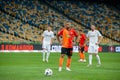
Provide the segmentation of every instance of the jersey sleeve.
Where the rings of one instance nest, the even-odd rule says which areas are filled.
[[[52,31],[52,38],[54,38],[54,33]]]
[[[77,38],[78,34],[74,29],[74,34]]]
[[[98,36],[102,36],[100,32],[98,31],[97,30]]]
[[[84,33],[83,38],[84,36],[84,40],[86,40],[86,35]]]
[[[90,32],[88,32],[86,36],[87,37],[89,37]]]
[[[45,30],[42,35],[42,37],[45,37]]]
[[[63,29],[62,29],[58,32],[58,36],[63,35]]]

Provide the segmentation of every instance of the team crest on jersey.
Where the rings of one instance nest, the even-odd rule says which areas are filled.
[[[69,34],[65,35],[69,38],[70,38],[70,35]]]

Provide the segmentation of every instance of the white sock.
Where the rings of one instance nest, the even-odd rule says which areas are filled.
[[[43,60],[44,62],[45,60],[45,51],[47,50],[43,50],[42,54]]]
[[[92,55],[89,55],[89,65],[92,65]]]
[[[98,64],[101,64],[99,55],[96,55],[97,61],[98,59]]]
[[[47,62],[50,54],[50,53],[48,50],[46,57]]]

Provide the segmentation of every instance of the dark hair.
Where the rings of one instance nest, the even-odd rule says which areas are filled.
[[[79,31],[84,31],[81,29],[79,29]]]

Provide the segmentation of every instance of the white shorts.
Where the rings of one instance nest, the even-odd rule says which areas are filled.
[[[97,45],[91,45],[93,46],[89,46],[88,49],[88,53],[98,53],[98,50],[99,46]]]
[[[46,43],[43,43],[42,46],[42,48],[48,50],[46,51],[50,51],[51,45]]]

